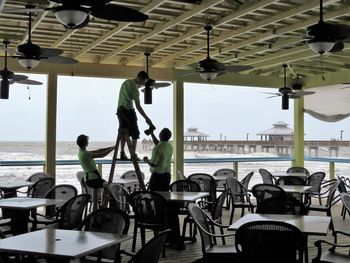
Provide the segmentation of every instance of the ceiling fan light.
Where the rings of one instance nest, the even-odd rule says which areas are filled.
[[[63,9],[61,10],[57,10],[55,13],[55,15],[58,21],[63,24],[70,28],[73,28],[78,25],[82,24],[89,14],[82,10],[71,10]]]
[[[32,59],[20,58],[19,60],[18,58],[19,64],[23,67],[24,67],[28,69],[34,68],[39,65],[40,61],[41,60],[36,59]]]
[[[201,72],[200,75],[202,78],[208,81],[212,80],[216,78],[218,74],[217,72]]]
[[[10,83],[9,80],[4,79],[0,81],[0,99],[8,99],[9,97],[9,87]]]
[[[289,108],[289,96],[287,94],[283,94],[282,97],[282,110],[288,110]]]
[[[309,43],[310,48],[315,52],[321,54],[321,55],[331,50],[333,47],[335,43],[334,42],[326,41],[313,41]]]

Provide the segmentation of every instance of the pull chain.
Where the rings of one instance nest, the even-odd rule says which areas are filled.
[[[28,92],[28,100],[31,100],[30,90],[30,86],[28,84],[27,88]]]

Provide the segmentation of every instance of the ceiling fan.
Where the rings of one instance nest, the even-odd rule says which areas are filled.
[[[316,93],[313,91],[305,91],[301,90],[303,85],[299,83],[299,82],[292,85],[292,88],[288,87],[287,88],[286,70],[288,66],[287,64],[283,64],[282,66],[283,68],[284,86],[277,91],[279,91],[278,93],[262,92],[263,93],[268,94],[272,94],[274,95],[266,98],[269,98],[281,96],[282,98],[282,109],[284,110],[288,110],[289,108],[289,98],[292,99],[296,99],[302,97],[300,96],[310,95]]]
[[[72,58],[65,57],[60,55],[64,52],[60,49],[50,48],[40,48],[40,46],[33,44],[31,40],[31,17],[33,13],[29,12],[29,21],[28,36],[28,40],[26,43],[22,44],[17,47],[17,51],[15,50],[11,50],[6,48],[6,51],[17,55],[11,57],[17,58],[20,65],[28,69],[33,68],[39,65],[40,61],[45,61],[49,63],[64,64],[74,64],[80,62]]]
[[[155,89],[171,86],[171,83],[165,82],[157,82],[149,77],[148,79],[145,84],[145,88],[141,90],[144,92],[144,103],[147,104],[152,104],[152,90]],[[149,57],[151,54],[147,52],[144,54],[146,58],[146,72],[148,76],[149,76]]]
[[[28,76],[23,75],[15,74],[7,69],[7,47],[10,42],[6,40],[3,41],[5,48],[4,65],[4,69],[0,71],[0,79],[1,77],[0,84],[0,99],[8,99],[9,97],[9,87],[10,85],[15,83],[29,85],[41,85],[42,83],[38,81],[28,79]]]
[[[207,57],[203,60],[199,61],[195,69],[197,73],[199,73],[202,78],[208,81],[212,80],[218,76],[227,73],[236,73],[241,71],[248,70],[253,68],[252,66],[236,65],[229,66],[221,63],[216,60],[210,58],[209,51],[210,51],[209,40],[209,33],[212,29],[212,26],[208,25],[207,25],[203,28],[206,30],[207,36]]]
[[[61,5],[45,8],[37,7],[33,5],[28,5],[23,9],[13,9],[3,10],[2,12],[12,13],[21,12],[35,12],[52,11],[59,22],[65,27],[71,29],[77,29],[85,27],[90,22],[90,15],[101,19],[117,21],[132,22],[141,22],[148,19],[147,15],[131,8],[113,4],[110,4],[111,0],[48,0],[50,1],[40,0],[42,2],[53,2]]]

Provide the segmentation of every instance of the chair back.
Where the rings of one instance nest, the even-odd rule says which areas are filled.
[[[226,179],[226,184],[228,189],[229,189],[232,196],[232,200],[235,204],[236,203],[244,202],[244,196],[241,195],[247,193],[247,191],[244,187],[236,178],[232,177]]]
[[[287,195],[285,191],[280,187],[276,185],[264,184],[258,184],[253,186],[252,191],[253,195],[256,199],[257,205],[258,205],[268,198],[274,198],[272,197],[279,198],[287,198]]]
[[[306,178],[306,185],[311,186],[311,189],[308,191],[311,193],[320,193],[321,186],[322,182],[323,181],[325,177],[325,173],[323,172],[315,172]]]
[[[274,198],[269,198],[264,200],[257,206],[256,213],[261,214],[282,214],[303,215],[307,215],[307,209],[303,203],[299,201],[294,198],[287,198],[272,197]]]
[[[262,178],[263,184],[269,184],[273,185],[274,183],[274,178],[272,174],[268,171],[266,169],[262,169],[262,168],[258,170]]]
[[[300,177],[296,176],[286,176],[284,177],[280,177],[280,178],[276,180],[276,185],[298,185],[302,186],[307,184],[306,183],[304,179]]]
[[[80,194],[70,199],[59,209],[58,214],[59,217],[58,222],[58,228],[61,229],[66,229],[71,230],[77,228],[80,224],[81,223],[84,211],[87,207],[90,197],[90,195],[86,194]]]
[[[304,235],[298,228],[285,222],[267,221],[257,221],[244,224],[236,230],[235,238],[237,253],[247,262],[266,262],[277,263],[284,262],[288,263],[303,262],[303,254],[305,246],[304,243]]]
[[[249,188],[249,184],[251,179],[254,174],[254,172],[251,172],[249,173],[240,181],[243,186],[248,190]]]
[[[236,172],[232,169],[227,168],[223,168],[214,172],[213,174],[214,178],[216,176],[233,177],[236,177]],[[225,183],[227,182],[221,180],[217,182],[217,188],[222,190],[223,189],[225,188]]]
[[[60,184],[62,185],[57,185],[51,188],[46,194],[45,198],[62,200],[62,203],[51,206],[46,206],[45,213],[46,216],[53,216],[56,212],[56,210],[60,208],[64,203],[64,202],[69,200],[77,195],[77,190],[73,185],[65,184]]]
[[[92,212],[83,220],[78,228],[78,230],[90,231],[97,232],[118,234],[122,234],[126,235],[128,232],[130,222],[127,214],[123,211],[116,208],[102,208]],[[98,256],[103,258],[114,259],[117,253],[120,249],[120,243],[111,247],[99,251]]]
[[[310,173],[307,169],[303,167],[294,166],[289,168],[288,168],[286,172],[287,173],[303,173],[307,176],[311,175],[310,174]]]
[[[157,263],[159,260],[160,255],[168,234],[172,231],[169,229],[166,230],[159,233],[145,244],[132,258],[129,262],[130,263],[145,263],[143,262],[152,263]]]
[[[134,179],[138,180],[137,174],[135,170],[130,170],[125,172],[119,177],[122,179]],[[140,185],[138,182],[131,185],[128,184],[127,188],[126,188],[129,192],[138,191],[141,189],[140,186]],[[142,179],[144,180],[145,176],[143,172],[141,172]]]
[[[87,186],[84,180],[85,174],[86,173],[82,171],[78,171],[76,174],[76,178],[77,178],[81,186],[81,193],[85,194],[89,194],[92,198],[92,193],[93,189]]]
[[[216,222],[221,224],[222,222],[222,209],[225,201],[228,196],[230,189],[228,188],[224,190],[219,197],[218,196],[215,202],[214,207],[212,210],[212,220]]]
[[[140,225],[146,226],[149,228],[163,228],[164,231],[167,221],[167,202],[165,198],[161,195],[155,192],[143,191],[137,191],[130,194],[129,200],[130,204],[133,208],[135,215],[135,224]]]
[[[27,182],[31,182],[34,183],[38,181],[40,179],[48,177],[52,177],[47,173],[43,172],[38,172],[36,173],[35,173],[29,176],[26,180]]]
[[[193,181],[185,179],[186,180],[178,180],[174,182],[170,185],[170,191],[175,192],[200,192],[201,190],[200,185],[195,181]]]
[[[195,173],[190,175],[189,174],[188,180],[194,181],[198,183],[201,189],[201,192],[209,192],[208,201],[210,202],[214,202],[216,198],[216,185],[217,187],[215,180],[211,175],[204,173]]]
[[[345,208],[348,212],[350,215],[350,194],[348,193],[341,193],[340,196],[341,201],[343,204]]]
[[[333,203],[332,203],[337,189],[339,185],[340,182],[341,181],[337,180],[329,187],[328,197],[327,195],[326,203],[326,207],[331,207]]]
[[[30,192],[31,194],[30,196],[34,198],[43,198],[45,197],[47,192],[55,185],[55,179],[52,177],[45,177],[43,178],[42,178],[37,181],[32,185],[30,187],[28,190],[28,196]]]
[[[211,233],[211,227],[209,223],[207,214],[199,207],[195,204],[192,203],[188,205],[188,210],[190,214],[195,222],[196,226],[197,226],[200,233],[202,244],[202,250],[204,256],[206,252],[206,251],[215,245],[215,243],[212,236],[211,236],[207,233]]]
[[[129,192],[121,185],[116,183],[112,183],[108,185],[108,190],[110,194],[111,198],[110,203],[110,207],[115,207],[123,211],[128,214],[130,213],[129,198]]]

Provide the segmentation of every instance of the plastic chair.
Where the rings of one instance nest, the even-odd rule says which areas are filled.
[[[165,230],[167,226],[167,202],[165,198],[161,195],[155,192],[144,191],[140,191],[131,193],[129,200],[130,204],[133,208],[135,214],[134,225],[134,230],[132,247],[132,251],[135,252],[137,233],[138,228],[140,228],[141,238],[141,243],[143,247],[145,244],[145,229],[149,229],[153,230],[155,236],[161,231]],[[165,256],[165,246],[162,254]]]
[[[81,186],[81,193],[84,194],[88,194],[90,196],[88,209],[85,212],[85,217],[87,214],[87,212],[92,210],[92,203],[93,189],[91,187],[87,186],[84,180],[85,174],[83,171],[78,171],[76,174],[76,178],[77,178]],[[100,201],[101,199],[101,195],[98,199]]]
[[[28,182],[35,183],[40,180],[40,179],[49,177],[50,178],[54,178],[52,177],[47,173],[45,172],[38,172],[36,173],[35,173],[29,176],[26,180]],[[30,196],[32,195],[31,189],[30,191],[31,186],[29,186],[27,191],[27,195]]]
[[[244,214],[245,208],[247,208],[252,212],[254,212],[254,207],[252,203],[250,201],[250,195],[247,190],[236,178],[231,177],[226,179],[226,184],[230,192],[232,207],[230,219],[230,224],[232,224],[235,210],[235,208],[240,208],[242,209],[241,214],[241,218]]]
[[[98,232],[118,234],[122,234],[126,235],[128,232],[130,222],[127,214],[123,211],[119,209],[115,208],[101,208],[90,213],[81,223],[77,229],[80,230]],[[120,253],[120,243],[111,247],[106,248],[89,256],[93,256],[98,257],[98,262],[100,262],[102,258],[111,259],[115,262],[121,262]]]
[[[125,179],[138,179],[137,175],[135,170],[131,170],[124,172],[120,177],[120,178]],[[132,192],[141,190],[139,183],[136,183],[132,185],[127,185],[127,187],[125,187],[129,192],[130,193]],[[144,181],[145,176],[143,172],[141,172],[142,178]]]
[[[290,198],[284,199],[286,198],[273,197],[275,198],[269,198],[262,201],[258,206],[256,210],[256,213],[261,214],[282,214],[303,215],[307,215],[308,211],[304,204],[294,198]]]
[[[47,192],[55,185],[55,179],[52,177],[44,177],[35,182],[34,184],[30,186],[26,195],[34,198],[43,198],[45,197]]]
[[[236,172],[232,169],[227,168],[223,168],[218,170],[213,173],[213,177],[218,176],[232,177],[236,177]],[[218,181],[217,184],[217,191],[219,192],[223,192],[225,190],[226,186],[226,180],[222,181]]]
[[[296,227],[285,222],[267,221],[257,221],[244,224],[238,228],[235,235],[237,254],[246,262],[258,262],[281,263],[281,262],[290,263],[303,262],[303,255],[305,248],[305,238],[302,232]]]
[[[314,243],[317,248],[317,253],[316,257],[312,260],[312,263],[348,263],[350,262],[350,242],[347,242],[347,244],[342,243],[338,244],[338,240],[340,235],[342,235],[348,238],[348,241],[350,237],[350,233],[347,233],[339,231],[334,231],[333,233],[334,239],[333,243],[323,240],[319,240]],[[326,252],[322,253],[322,244],[326,244],[330,246],[331,246]],[[335,249],[340,248],[343,252],[347,247],[349,250],[347,253],[340,253]]]
[[[321,189],[321,185],[325,177],[325,173],[323,172],[315,172],[306,178],[305,181],[307,186],[311,186],[311,188],[308,192],[312,194],[314,196],[320,195]],[[322,203],[321,198],[318,197],[320,206]],[[311,198],[310,201],[311,203]]]
[[[258,170],[262,178],[263,182],[263,184],[269,184],[274,185],[275,183],[275,179],[273,175],[268,171],[266,169],[262,169],[262,168]]]
[[[300,177],[296,176],[284,176],[286,177],[281,177],[276,180],[276,185],[302,185],[300,186],[306,185],[306,183],[304,179]]]
[[[253,195],[256,199],[257,205],[258,206],[265,200],[269,198],[280,198],[287,199],[287,195],[285,191],[280,187],[276,185],[264,184],[258,184],[253,186],[252,191]]]
[[[211,211],[212,207],[212,205],[214,202],[216,198],[216,187],[217,185],[214,178],[210,175],[205,173],[195,173],[188,176],[188,180],[194,181],[198,183],[200,185],[201,191],[202,192],[207,192],[210,194],[209,195],[206,199],[208,202],[208,210]]]
[[[201,262],[236,262],[237,256],[234,246],[230,245],[218,245],[216,242],[216,238],[220,238],[231,237],[236,234],[230,234],[220,235],[212,233],[212,225],[220,227],[223,226],[211,220],[211,219],[198,205],[191,203],[188,207],[189,212],[194,220],[198,229],[200,233],[202,244],[202,249],[203,257]]]
[[[249,190],[249,184],[251,179],[254,174],[254,172],[251,172],[247,174],[240,182],[245,188],[245,189]]]
[[[303,173],[307,176],[311,175],[310,174],[310,173],[306,168],[302,167],[293,166],[293,167],[288,168],[286,172],[287,173]]]
[[[345,192],[340,194],[340,199],[343,205],[344,210],[343,219],[345,219],[346,212],[350,215],[350,193],[345,193]]]
[[[129,217],[130,218],[134,218],[134,213],[130,212],[129,195],[130,195],[128,191],[121,185],[116,183],[112,183],[108,185],[108,190],[110,194],[110,207],[114,207],[119,209],[125,212]]]

